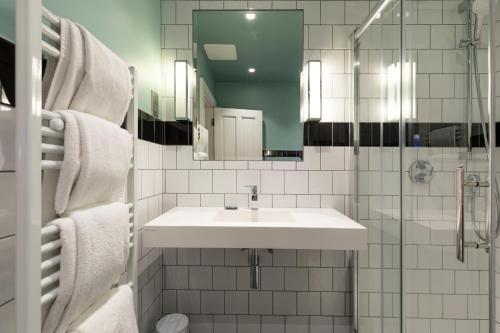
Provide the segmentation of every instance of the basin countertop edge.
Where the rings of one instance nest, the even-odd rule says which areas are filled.
[[[224,212],[224,207],[176,207],[161,215],[144,225],[142,233],[142,239],[144,247],[183,248],[262,248],[285,249],[361,250],[367,248],[367,232],[366,228],[334,209],[328,208],[261,208],[258,212],[282,212],[291,216],[290,221],[263,221],[255,222],[226,220],[222,221],[214,220],[217,213]],[[249,210],[245,208],[240,211]]]

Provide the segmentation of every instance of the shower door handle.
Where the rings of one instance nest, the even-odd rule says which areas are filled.
[[[464,238],[464,204],[465,168],[463,165],[457,167],[456,172],[456,226],[455,230],[456,242],[456,256],[459,261],[464,262],[464,249],[465,245]]]

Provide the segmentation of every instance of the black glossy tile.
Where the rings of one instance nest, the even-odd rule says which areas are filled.
[[[360,132],[360,146],[364,146],[373,147],[380,146],[380,131],[381,123],[361,123],[359,128]]]
[[[166,121],[164,124],[164,145],[192,145],[192,122]]]
[[[411,147],[429,147],[430,145],[429,135],[430,129],[430,123],[405,123],[406,129],[405,128],[406,139],[406,146]]]
[[[348,123],[332,123],[332,146],[348,146],[352,144],[352,124]]]
[[[161,144],[163,144],[164,140],[164,122],[158,119],[155,119],[154,126],[154,143]]]
[[[264,150],[263,153],[263,157],[266,158],[276,158],[280,157],[287,158],[303,158],[303,151],[282,150]]]
[[[15,106],[15,45],[11,42],[1,37],[0,38],[0,81],[2,85],[10,105]]]
[[[309,122],[304,124],[304,144],[311,146],[332,146],[333,142],[333,127],[332,123]]]
[[[383,145],[385,147],[395,147],[399,146],[399,123],[383,123],[382,131]]]
[[[472,126],[472,130],[471,141],[472,147],[484,147],[485,145],[483,131],[483,129],[480,123],[474,123]],[[487,138],[489,135],[489,130],[487,126],[486,131]],[[496,141],[498,142],[499,135],[497,131],[496,136]],[[496,129],[498,126],[498,122],[497,124]],[[488,126],[488,124],[485,125]]]
[[[467,125],[460,123],[405,123],[405,146],[410,147],[418,146],[423,147],[466,147]],[[144,112],[140,111],[139,120],[139,138],[148,141],[166,145],[192,145],[193,140],[192,133],[192,122],[170,121],[161,121]],[[353,146],[353,123],[328,123],[310,122],[303,125],[303,140],[304,146]],[[399,123],[392,122],[390,123],[360,123],[360,146],[371,147],[383,146],[388,147],[399,147]],[[484,147],[484,142],[481,125],[475,122],[472,127],[472,147]],[[276,157],[296,157],[296,152],[280,151],[275,151]],[[500,146],[500,135],[497,135],[496,143]],[[496,123],[497,132],[500,132],[500,123]]]
[[[495,127],[496,129],[496,147],[500,147],[500,123],[498,122],[497,122]]]
[[[141,111],[140,114],[140,124],[142,128],[142,131],[140,131],[140,138],[146,141],[153,142],[155,142],[155,118],[152,116],[146,113]]]
[[[465,133],[466,128],[464,125],[452,123],[431,123],[429,133],[429,147],[465,147]]]

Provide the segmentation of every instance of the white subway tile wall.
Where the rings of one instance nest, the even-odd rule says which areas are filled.
[[[273,255],[261,250],[262,284],[260,291],[249,290],[247,256],[239,250],[217,249],[150,249],[139,247],[139,317],[141,332],[150,332],[161,314],[177,311],[190,313],[192,332],[321,332],[325,331],[348,332],[350,328],[349,264],[344,252],[275,251]],[[219,206],[226,204],[248,205],[248,195],[241,186],[254,181],[260,183],[260,205],[268,207],[333,207],[350,215],[352,200],[348,185],[339,181],[351,177],[350,163],[342,164],[338,154],[344,154],[346,162],[352,154],[351,148],[331,148],[305,147],[305,161],[297,163],[192,161],[190,147],[161,146],[140,141],[140,197],[137,212],[141,225],[176,205]],[[487,265],[484,254],[469,249],[466,263],[462,265],[454,259],[453,240],[447,231],[452,225],[454,210],[452,172],[458,160],[456,149],[421,149],[417,152],[409,149],[404,156],[424,156],[432,161],[437,173],[431,185],[406,186],[408,237],[406,248],[408,275],[407,311],[409,332],[447,332],[462,333],[481,332],[486,329]],[[161,118],[171,120],[173,113],[173,60],[191,59],[192,9],[305,9],[305,59],[323,59],[323,90],[326,120],[349,121],[347,97],[350,71],[348,36],[376,2],[359,1],[184,1],[161,1],[162,9],[163,109]],[[464,120],[465,52],[456,46],[463,33],[463,17],[458,13],[456,1],[430,1],[407,3],[409,11],[406,37],[418,64],[417,87],[418,122],[460,122]],[[361,326],[370,329],[376,326],[383,308],[386,321],[399,315],[398,281],[399,247],[395,220],[380,213],[399,209],[397,190],[388,184],[399,172],[398,149],[361,148],[367,151],[360,153],[360,218],[378,228],[378,232],[370,232],[370,251],[360,257],[362,286],[360,301]],[[362,92],[360,121],[381,121],[380,103],[377,99],[381,56],[386,67],[397,58],[392,51],[398,40],[398,25],[385,25],[383,41],[373,32],[361,54]],[[14,232],[13,195],[1,199],[0,242],[0,331],[14,332],[13,252]],[[12,169],[0,172],[0,188],[12,188],[15,174]],[[486,74],[486,52],[480,52],[480,71]],[[485,177],[484,168],[478,164],[478,171]],[[387,51],[379,51],[382,42]],[[488,84],[483,74],[482,84]]]
[[[188,170],[184,171],[185,184],[182,183],[182,175],[174,175],[170,178],[163,166],[172,163],[171,154],[166,153],[161,145],[139,140],[138,152],[139,156],[138,178],[139,182],[139,198],[136,210],[139,236],[138,247],[138,316],[139,327],[141,333],[148,333],[153,331],[157,321],[162,315],[162,288],[163,278],[161,249],[155,248],[146,248],[142,246],[141,238],[143,225],[161,214],[164,208],[169,206],[168,194],[164,190],[165,179],[169,179],[169,183],[177,182],[177,189],[181,192],[189,192],[188,181]],[[177,159],[173,158],[174,164]]]
[[[445,123],[466,121],[465,111],[467,60],[466,50],[459,47],[460,40],[465,37],[465,14],[459,14],[457,3],[452,1],[428,0],[405,3],[405,43],[408,58],[417,64],[416,85],[416,104],[415,117],[410,120],[414,122],[428,122]],[[386,72],[389,65],[399,61],[399,24],[398,9],[391,15],[384,15],[382,21],[384,25],[372,26],[361,40],[360,63],[360,76],[361,86],[360,99],[361,107],[360,122],[372,122],[387,119],[381,107],[380,90],[386,84],[384,80],[380,80],[380,74]],[[487,34],[483,32],[478,55],[483,91],[487,90]],[[349,7],[361,8],[364,1],[350,1],[346,7],[346,14]],[[474,111],[474,121],[479,123],[479,113]],[[477,105],[477,97],[474,90],[474,104]],[[486,103],[486,95],[483,94],[483,103]]]
[[[262,283],[260,291],[249,290],[249,274],[247,253],[238,250],[220,249],[214,250],[196,249],[202,259],[191,263],[180,262],[187,249],[164,249],[164,270],[163,313],[176,311],[190,314],[192,332],[332,332],[350,332],[350,302],[349,263],[344,252],[317,251],[309,261],[303,251],[274,251],[273,255],[261,250]],[[304,162],[238,161],[192,162],[190,147],[164,147],[165,184],[164,212],[174,206],[213,206],[232,205],[247,207],[249,203],[248,189],[244,185],[259,185],[259,207],[333,207],[347,214],[351,212],[352,195],[347,185],[352,178],[350,159],[353,153],[351,148],[320,149],[316,147],[304,147]],[[323,61],[323,100],[325,121],[347,121],[351,119],[347,103],[350,67],[349,36],[363,13],[357,8],[345,12],[345,1],[163,1],[163,69],[164,75],[162,97],[166,106],[162,112],[163,119],[173,120],[173,60],[178,59],[192,60],[189,31],[193,30],[187,17],[191,9],[303,9],[305,22],[304,37],[305,61],[318,59]],[[202,276],[212,276],[212,280],[204,288],[190,282],[195,271]],[[322,270],[309,272],[310,267],[322,266]],[[368,12],[368,2],[364,2],[363,11]],[[204,173],[195,173],[189,169],[201,169]],[[183,282],[177,286],[175,281],[189,281],[188,286]],[[166,276],[174,273],[172,281]],[[185,265],[197,267],[185,269]],[[167,37],[170,32],[177,35]]]
[[[400,183],[403,182],[405,210],[405,279],[406,332],[432,333],[437,332],[455,333],[460,332],[478,333],[487,330],[488,256],[484,251],[468,249],[464,265],[455,259],[454,233],[455,203],[454,171],[460,162],[459,154],[465,148],[407,148],[403,150],[402,177],[400,181],[400,148],[361,147],[359,158],[359,200],[358,219],[369,228],[369,249],[360,253],[360,305],[359,309],[361,332],[386,332],[399,331],[400,301],[400,285],[399,280],[401,243],[399,219],[400,203]],[[459,47],[459,42],[465,35],[465,15],[458,12],[458,3],[451,1],[430,0],[405,2],[405,54],[416,63],[416,113],[408,121],[412,123],[436,123],[465,122],[467,56],[465,50]],[[383,25],[370,27],[361,41],[360,61],[361,81],[360,94],[361,122],[389,121],[382,103],[386,82],[379,79],[387,72],[388,66],[399,61],[399,8],[389,15],[387,11],[382,16]],[[410,181],[408,171],[410,164],[419,159],[429,160],[434,168],[434,176],[430,184],[415,184]],[[467,170],[481,175],[483,179],[488,175],[483,150],[477,149],[473,153],[475,161],[469,162]],[[482,79],[487,72],[484,33],[478,54]],[[466,240],[476,240],[468,216]],[[482,198],[476,201],[478,211],[485,211]],[[474,109],[474,121],[479,122],[477,107]],[[477,214],[478,221],[484,221],[484,214]],[[474,106],[478,102],[475,95]]]
[[[250,273],[248,265],[248,252],[237,249],[163,249],[163,313],[182,312],[189,315],[191,323],[191,332],[267,332],[331,332],[349,332],[350,326],[352,289],[350,276],[351,266],[349,254],[343,251],[275,250],[271,253],[264,249],[259,250],[262,269],[260,290],[250,290]],[[352,209],[352,196],[348,185],[352,179],[352,170],[347,169],[353,164],[343,161],[353,154],[352,147],[339,147],[324,149],[316,147],[305,147],[305,162],[221,162],[201,162],[201,169],[190,169],[193,165],[187,162],[192,153],[192,146],[162,146],[165,178],[163,201],[163,212],[177,206],[213,206],[236,205],[245,208],[249,203],[249,191],[244,185],[259,185],[259,207],[332,207],[349,215]],[[169,159],[185,161],[179,169],[167,169],[173,165]],[[341,156],[341,162],[335,160],[335,156]],[[311,186],[311,181],[316,181],[315,186]]]
[[[15,231],[16,221],[15,158],[14,152],[15,128],[15,112],[4,107],[0,114],[0,222],[0,332],[15,332]]]
[[[466,263],[460,263],[455,257],[454,225],[455,205],[454,173],[462,148],[405,148],[404,153],[403,178],[405,182],[406,226],[405,252],[406,256],[405,270],[407,318],[406,328],[412,332],[459,332],[465,325],[471,328],[470,333],[479,333],[486,329],[488,316],[488,257],[484,250],[466,249]],[[377,160],[379,167],[361,163],[360,190],[359,220],[363,224],[369,226],[369,250],[360,252],[360,326],[365,327],[380,327],[380,315],[384,320],[384,329],[395,329],[398,324],[400,287],[399,282],[400,259],[399,214],[399,194],[395,193],[380,194],[380,184],[372,182],[399,170],[399,165],[388,162],[399,153],[399,148],[361,147],[360,157]],[[434,166],[434,178],[430,184],[414,184],[409,181],[408,166],[419,157],[429,159]],[[483,171],[484,165],[477,163],[467,169],[486,178],[487,173]],[[466,227],[466,240],[477,240],[468,221]],[[370,155],[383,156],[385,162]],[[392,180],[398,186],[398,180]],[[389,185],[384,182],[382,187]],[[477,149],[474,153],[482,151]]]
[[[174,102],[174,60],[187,60],[192,62],[191,46],[192,42],[192,10],[205,9],[218,9],[222,10],[241,9],[302,9],[304,13],[304,61],[313,60],[322,60],[323,76],[323,115],[324,121],[335,121],[342,122],[350,120],[348,97],[351,67],[350,62],[349,38],[356,26],[368,13],[370,1],[282,1],[278,0],[266,1],[231,1],[203,0],[199,1],[173,0],[162,0],[162,72],[163,72],[161,96],[162,100],[161,120],[173,120],[174,116],[173,108]]]
[[[261,168],[264,162],[257,163],[253,162],[241,164],[231,161],[220,161],[224,169],[177,170],[164,169],[164,184],[165,192],[163,202],[167,200],[173,204],[166,210],[174,206],[181,206],[180,201],[191,205],[200,206],[202,201],[212,205],[223,206],[223,202],[235,200],[246,206],[249,202],[249,190],[245,185],[258,185],[259,195],[259,204],[286,203],[295,207],[299,202],[305,207],[308,202],[314,207],[332,207],[334,201],[336,202],[335,208],[350,215],[351,207],[350,203],[351,197],[350,185],[353,178],[353,170],[344,169],[344,155],[352,157],[353,151],[352,147],[335,147],[335,149],[320,149],[316,147],[305,147],[305,162],[281,162],[272,164],[273,170]],[[309,166],[314,167],[314,161],[327,160],[331,160],[339,154],[342,158],[342,170],[303,170]],[[192,153],[192,146],[177,146],[177,154],[184,154],[188,151]],[[173,146],[159,146],[165,154],[172,155]],[[156,175],[145,170],[142,175]],[[140,141],[145,145],[153,145],[149,142]],[[163,158],[164,165],[168,165],[167,160]],[[334,196],[338,197],[333,201]]]

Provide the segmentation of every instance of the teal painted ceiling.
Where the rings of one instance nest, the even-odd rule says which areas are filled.
[[[203,44],[232,44],[236,45],[237,60],[233,61],[220,60],[216,61],[209,60],[208,63],[215,81],[222,82],[249,81],[260,81],[264,82],[275,81],[298,81],[303,59],[303,11],[299,10],[257,11],[216,11],[194,11],[193,15],[194,29],[193,41],[203,49]],[[247,20],[245,14],[250,12],[256,14],[255,20]],[[251,74],[247,71],[251,67],[256,69],[255,73]]]

